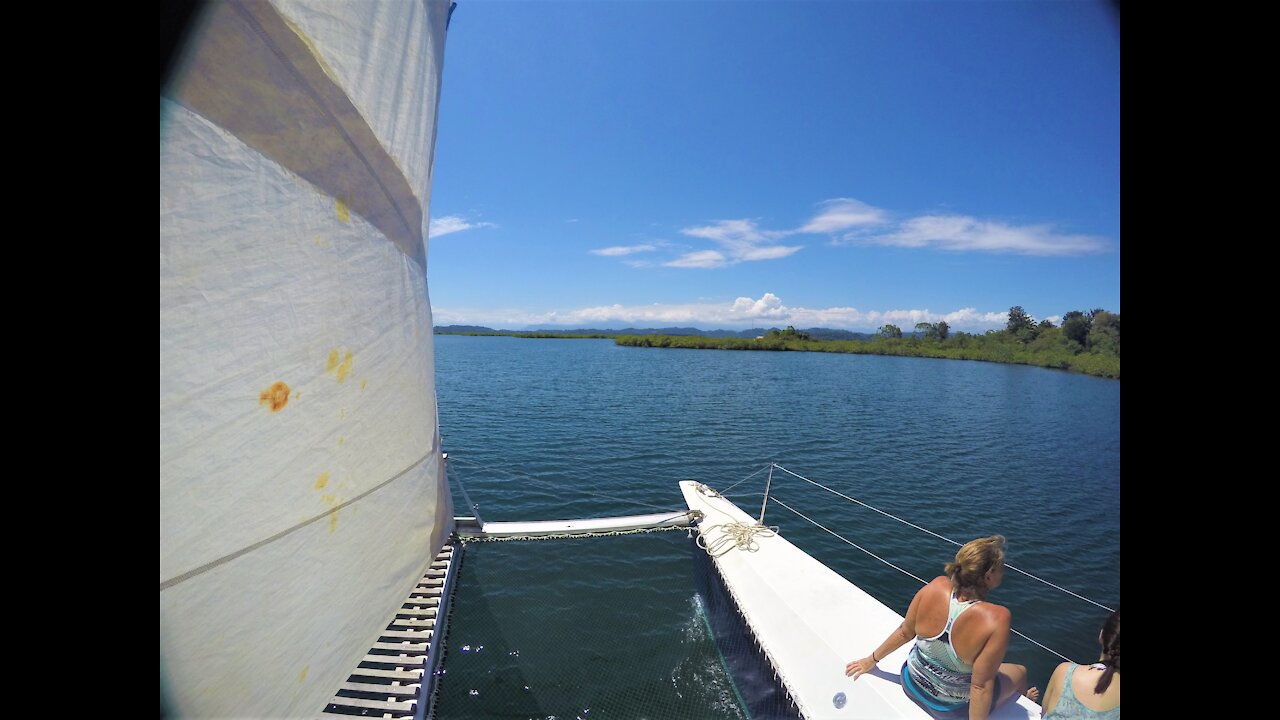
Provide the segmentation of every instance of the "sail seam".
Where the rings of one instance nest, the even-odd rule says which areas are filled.
[[[400,165],[343,88],[338,85],[311,42],[268,2],[228,2],[212,12],[208,34],[212,37],[192,59],[193,69],[171,90],[174,98],[288,171],[311,183],[318,191],[369,222],[416,264],[425,269],[425,209]]]
[[[285,537],[302,528],[315,523],[359,501],[399,479],[428,459],[435,451],[434,447],[429,452],[389,479],[342,503],[321,514],[301,522],[276,534],[160,583],[161,592],[230,562],[248,553],[261,548]]]
[[[320,94],[307,77],[301,74],[291,59],[277,44],[271,34],[262,26],[262,22],[257,15],[244,5],[236,4],[232,6],[247,20],[273,54],[277,56],[285,67],[299,82],[301,87],[312,99],[323,114],[330,119],[355,155],[365,167],[382,192],[411,237],[419,236],[422,227],[414,227],[404,213],[395,196],[386,185],[378,171],[373,166],[360,146],[350,134],[341,119],[337,117],[325,99]],[[315,57],[315,50],[308,45],[308,49]],[[284,20],[277,12],[274,17]],[[297,33],[296,28],[289,28]]]

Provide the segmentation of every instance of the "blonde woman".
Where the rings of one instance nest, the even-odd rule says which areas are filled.
[[[966,543],[945,568],[946,576],[939,576],[918,591],[911,602],[903,623],[865,658],[847,663],[845,674],[855,679],[875,668],[878,662],[907,642],[915,641],[901,672],[903,690],[912,700],[936,717],[985,720],[995,708],[1027,690],[1027,668],[1003,662],[1011,631],[1011,611],[986,599],[989,592],[999,586],[1003,578],[1005,537],[997,535]]]

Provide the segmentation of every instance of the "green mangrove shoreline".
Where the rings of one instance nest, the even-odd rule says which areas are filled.
[[[1106,378],[1120,379],[1120,357],[1108,353],[1086,352],[1073,355],[1070,351],[1047,348],[1015,347],[1007,343],[971,343],[969,338],[984,338],[988,336],[972,336],[942,340],[928,340],[920,338],[888,338],[863,341],[831,341],[694,337],[686,336],[615,336],[615,343],[625,346],[694,349],[819,352],[932,358],[1018,364],[1065,370]]]
[[[879,337],[868,340],[812,340],[776,336],[752,339],[748,338],[658,335],[563,334],[548,332],[484,333],[448,333],[481,336],[506,336],[530,338],[593,339],[612,338],[619,346],[657,348],[844,353],[963,360],[1025,365],[1064,370],[1105,378],[1120,379],[1120,357],[1114,353],[1096,350],[1080,351],[1063,337],[1060,329],[1054,328],[1040,333],[1034,340],[1026,342],[1006,333],[994,332],[983,335],[956,333],[945,339],[915,337],[895,338]]]

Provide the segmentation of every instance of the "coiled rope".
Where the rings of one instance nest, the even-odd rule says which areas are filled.
[[[746,523],[734,521],[702,528],[700,525],[695,544],[713,558],[719,557],[736,548],[746,552],[754,552],[760,548],[756,538],[776,537],[778,526],[765,526],[760,523]],[[722,494],[702,483],[698,483],[695,487],[696,491],[707,497],[724,498]],[[709,540],[710,535],[718,531],[719,536]]]

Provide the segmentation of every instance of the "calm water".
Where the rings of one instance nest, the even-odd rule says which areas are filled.
[[[1120,383],[1028,367],[942,360],[823,354],[622,348],[609,341],[436,336],[436,358],[440,421],[453,478],[463,483],[485,520],[521,520],[633,514],[684,507],[676,481],[693,478],[724,489],[771,461],[960,542],[999,532],[1009,539],[1008,562],[1114,608],[1120,603]],[[683,531],[617,538],[469,544],[462,567],[439,704],[441,717],[646,717],[743,718],[697,609],[689,544]],[[954,554],[955,547],[776,472],[772,495],[918,576],[931,579]],[[991,599],[1013,609],[1015,629],[1077,660],[1096,659],[1096,635],[1106,612],[1009,571]],[[776,505],[765,519],[796,544],[902,614],[919,584],[837,540]],[[1028,665],[1034,682],[1042,687],[1059,659],[1015,636],[1006,659]],[[765,477],[761,473],[732,492],[757,515]],[[460,515],[466,505],[454,491]]]

